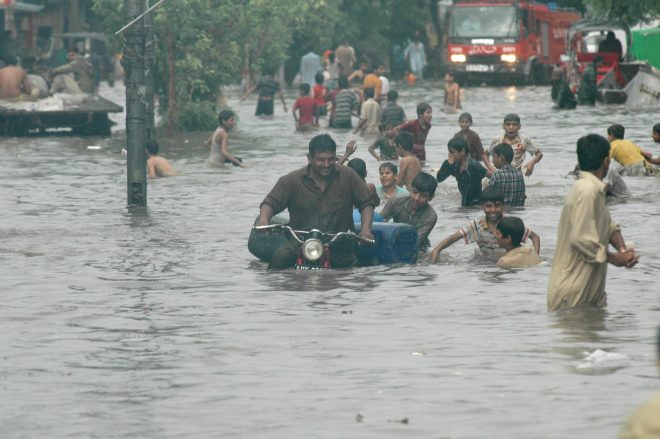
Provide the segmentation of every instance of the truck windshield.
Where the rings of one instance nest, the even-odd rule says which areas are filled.
[[[488,38],[516,38],[518,35],[518,31],[515,8],[508,6],[487,6],[485,7],[457,7],[453,8],[449,30],[449,37]]]

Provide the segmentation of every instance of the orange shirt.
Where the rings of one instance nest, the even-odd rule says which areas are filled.
[[[382,82],[379,76],[373,73],[369,73],[364,79],[363,84],[363,88],[373,87],[375,91],[375,98],[378,98],[380,95],[382,86]]]

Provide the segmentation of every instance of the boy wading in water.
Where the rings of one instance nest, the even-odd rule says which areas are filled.
[[[521,240],[523,239],[526,229],[522,219],[515,217],[505,217],[498,223],[495,235],[501,248],[505,249],[507,253],[498,260],[497,265],[509,267],[521,267],[537,265],[542,262],[539,256],[533,248],[521,246]]]
[[[228,132],[236,125],[235,115],[233,111],[229,110],[222,110],[218,116],[219,126],[210,138],[204,143],[211,148],[208,161],[211,166],[224,166],[225,162],[229,162],[236,166],[243,168],[247,167],[240,158],[234,157],[229,151],[228,141],[229,137]]]
[[[409,121],[395,128],[399,132],[407,132],[411,134],[413,139],[413,148],[412,152],[420,161],[424,161],[426,159],[425,146],[426,139],[431,127],[432,113],[432,107],[428,104],[423,102],[417,105],[417,120]]]
[[[176,172],[167,160],[163,157],[158,155],[159,149],[159,145],[157,141],[153,140],[150,140],[145,143],[145,148],[147,156],[147,176],[150,178],[175,176]]]
[[[418,245],[420,249],[426,249],[430,244],[428,237],[437,221],[437,214],[433,208],[429,203],[433,198],[437,187],[437,183],[431,175],[423,173],[419,173],[412,182],[411,192],[409,196],[400,198],[390,199],[382,211],[381,214],[386,221],[392,219],[397,223],[405,223],[410,224],[416,227],[418,234]]]
[[[282,102],[284,112],[287,112],[287,107],[281,87],[278,81],[276,81],[272,72],[268,72],[266,77],[262,79],[259,83],[248,90],[245,95],[241,98],[241,102],[245,100],[249,95],[255,91],[259,92],[255,116],[272,116],[274,108],[274,97],[277,92]]]
[[[527,137],[520,135],[519,131],[521,127],[520,117],[514,113],[509,113],[504,118],[503,126],[505,133],[501,136],[495,137],[492,141],[489,148],[489,153],[492,153],[493,148],[500,143],[506,143],[512,146],[514,153],[514,157],[512,162],[512,166],[519,169],[526,168],[525,175],[530,176],[533,172],[535,165],[542,159],[543,155],[540,149],[533,145],[532,141]],[[528,152],[534,157],[523,166],[523,163],[526,157],[526,152]]]
[[[398,169],[396,165],[390,162],[386,162],[380,165],[379,170],[381,185],[376,187],[376,192],[380,199],[386,201],[396,198],[402,198],[411,194],[404,188],[397,186],[396,184]]]
[[[471,157],[468,151],[468,144],[462,137],[453,137],[448,144],[448,159],[444,161],[440,169],[437,174],[437,181],[441,183],[450,176],[454,176],[457,182],[458,188],[461,195],[461,206],[470,206],[480,204],[480,199],[482,191],[482,186],[481,181],[487,174],[487,170]]]

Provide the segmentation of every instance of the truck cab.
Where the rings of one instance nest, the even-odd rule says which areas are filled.
[[[547,82],[553,65],[559,62],[560,55],[564,52],[566,33],[571,24],[580,18],[576,12],[551,9],[546,5],[522,0],[459,0],[449,9],[447,28],[447,54],[449,67],[461,81],[521,83],[540,83]]]

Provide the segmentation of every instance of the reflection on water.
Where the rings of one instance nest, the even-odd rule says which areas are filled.
[[[293,133],[293,119],[279,109],[271,120],[253,118],[255,98],[239,105],[237,92],[226,93],[241,122],[230,135],[231,149],[252,167],[215,169],[207,167],[208,149],[201,143],[210,133],[185,133],[161,139],[161,151],[180,173],[179,177],[149,181],[147,211],[126,210],[124,134],[117,126],[111,138],[62,137],[1,139],[0,258],[2,293],[0,433],[1,437],[380,437],[485,437],[557,437],[615,437],[626,414],[656,386],[652,335],[660,317],[656,288],[658,235],[648,232],[660,213],[660,180],[637,177],[625,180],[633,195],[628,201],[609,205],[614,220],[621,223],[626,240],[635,241],[642,260],[634,270],[611,269],[608,274],[609,308],[546,312],[546,293],[561,205],[573,179],[566,176],[575,166],[575,140],[588,132],[604,133],[610,123],[623,123],[630,139],[654,151],[648,136],[658,111],[617,107],[581,108],[572,112],[551,110],[548,87],[482,88],[467,89],[464,105],[485,145],[502,131],[502,115],[514,111],[522,116],[522,130],[545,154],[527,181],[527,207],[514,213],[541,237],[543,265],[523,270],[507,270],[474,258],[474,246],[456,242],[433,264],[423,259],[415,266],[384,266],[320,272],[270,272],[246,250],[246,240],[261,201],[280,176],[305,164],[309,134]],[[426,100],[436,109],[428,140],[426,170],[439,167],[447,154],[446,143],[458,129],[457,115],[440,113],[441,84],[429,82],[412,88],[400,85],[400,102],[411,118],[419,101]],[[439,220],[429,239],[436,243],[482,213],[479,209],[462,209],[454,179],[441,183],[432,202]],[[359,138],[357,155],[369,166],[368,182],[377,183],[377,164],[367,152],[371,140]],[[353,136],[346,131],[330,131],[341,149]],[[122,99],[123,89],[103,90],[115,100]]]

